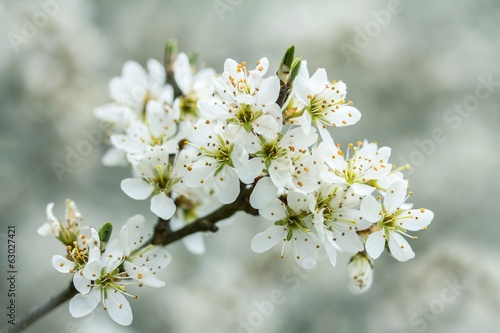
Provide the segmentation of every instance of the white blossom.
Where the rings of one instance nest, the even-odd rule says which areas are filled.
[[[277,198],[271,201],[265,206],[258,210],[261,216],[275,224],[263,232],[258,234],[252,239],[251,246],[252,250],[257,253],[262,253],[282,242],[281,258],[284,258],[284,248],[287,243],[291,244],[295,261],[301,266],[306,269],[313,269],[316,265],[317,257],[317,253],[320,248],[320,241],[314,233],[312,229],[313,224],[312,217],[309,210],[309,198],[305,194],[291,190],[287,195],[287,200],[286,204]]]
[[[185,53],[180,53],[176,56],[173,67],[175,81],[183,94],[174,100],[173,108],[176,113],[177,118],[183,121],[190,120],[196,120],[199,116],[198,108],[197,104],[199,100],[204,100],[210,97],[213,93],[215,89],[211,81],[216,75],[215,71],[211,68],[203,68],[193,74],[193,70],[188,57]]]
[[[340,186],[323,183],[319,190],[313,193],[315,200],[311,204],[311,209],[314,213],[314,226],[320,238],[325,245],[326,252],[332,265],[336,266],[337,251],[343,251],[351,253],[356,253],[365,249],[356,231],[364,230],[368,228],[373,224],[364,219],[359,208],[362,197],[355,194],[351,188],[345,189]]]
[[[383,180],[388,177],[392,169],[392,165],[388,163],[391,152],[390,147],[384,147],[378,148],[376,143],[369,143],[365,140],[363,143],[359,142],[357,146],[349,145],[345,155],[339,147],[333,147],[326,144],[321,145],[326,164],[328,165],[328,169],[321,173],[322,180],[334,184],[345,184],[353,188],[354,192],[361,195],[368,195],[374,191],[379,180]],[[349,155],[352,148],[352,156]]]
[[[197,187],[205,184],[212,185],[222,203],[227,204],[235,201],[240,191],[239,177],[235,168],[242,164],[245,158],[243,148],[239,145],[234,144],[237,133],[219,123],[214,124],[209,120],[200,119],[195,126],[189,144],[197,148],[199,158],[194,162],[187,165],[188,172],[183,183],[191,187]]]
[[[360,208],[364,218],[369,221],[375,223],[378,230],[370,234],[365,245],[367,253],[374,259],[378,258],[383,251],[387,242],[391,253],[398,261],[406,261],[416,256],[408,243],[402,235],[417,239],[407,234],[407,230],[412,231],[416,231],[427,228],[434,216],[433,212],[424,208],[407,210],[401,208],[406,199],[406,193],[408,184],[405,180],[395,181],[390,185],[382,202],[370,195],[365,197],[362,202]]]
[[[167,149],[162,146],[149,147],[147,153],[142,156],[138,163],[134,165],[134,168],[141,177],[124,179],[121,183],[122,190],[130,197],[137,200],[143,200],[152,195],[150,207],[151,211],[160,217],[166,220],[171,218],[175,212],[176,206],[172,197],[172,193],[176,188],[180,189],[178,185],[187,172],[186,163],[191,161],[187,151],[174,155]],[[170,157],[174,157],[172,162]]]
[[[305,133],[308,134],[313,125],[317,128],[323,140],[333,142],[330,135],[325,126],[341,127],[355,124],[361,118],[361,114],[356,108],[352,107],[350,102],[346,104],[346,85],[341,81],[328,82],[326,70],[320,67],[310,78],[306,66],[304,66],[295,81],[294,88],[294,96],[300,103],[300,108],[298,121]]]
[[[276,187],[286,187],[293,188],[292,179],[294,171],[300,163],[294,163],[304,155],[309,155],[308,148],[317,141],[317,134],[313,130],[307,135],[299,128],[289,129],[285,134],[279,134],[270,140],[263,137],[256,137],[252,140],[246,139],[242,144],[250,155],[251,159],[241,167],[239,174],[242,181],[246,183],[251,183],[265,170],[270,177]]]
[[[173,94],[172,87],[166,84],[166,72],[164,66],[158,61],[154,59],[150,59],[147,63],[147,73],[136,61],[129,61],[125,63],[122,69],[122,75],[111,80],[109,84],[109,91],[112,99],[119,105],[124,105],[133,110],[136,114],[141,115],[150,100],[156,100],[164,103],[171,104],[173,100]]]
[[[164,282],[157,279],[155,274],[166,267],[172,259],[169,253],[164,247],[146,245],[152,234],[145,229],[145,220],[143,216],[137,215],[130,218],[120,231],[119,238],[110,242],[102,254],[97,245],[88,252],[87,260],[81,269],[75,272],[74,277],[80,277],[74,283],[76,289],[80,292],[70,300],[69,308],[70,312],[77,319],[91,313],[102,301],[103,307],[114,321],[121,325],[130,325],[133,318],[131,307],[125,295],[137,299],[138,297],[127,292],[127,286],[132,285],[158,287],[164,286]]]

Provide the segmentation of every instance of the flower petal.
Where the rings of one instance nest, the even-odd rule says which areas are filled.
[[[85,295],[78,294],[72,298],[69,304],[69,310],[72,316],[76,318],[82,317],[88,314],[94,310],[100,302],[101,297],[100,288],[94,288],[91,292]]]
[[[72,272],[75,266],[75,263],[60,255],[54,255],[52,258],[52,264],[55,269],[62,273],[67,273]]]
[[[287,229],[282,226],[271,226],[265,231],[254,236],[251,242],[251,250],[257,253],[262,253],[267,251],[286,238]]]
[[[155,274],[148,269],[148,268],[144,266],[140,267],[130,262],[126,261],[124,264],[124,268],[128,275],[133,279],[147,286],[154,287],[161,287],[166,286],[164,282],[156,278]]]
[[[403,212],[401,216],[406,218],[401,221],[401,225],[404,229],[412,231],[416,231],[422,229],[430,224],[434,216],[433,212],[427,209],[415,209]],[[408,218],[409,215],[412,218]]]
[[[352,188],[356,194],[364,196],[369,195],[375,190],[375,188],[371,186],[364,184],[363,184],[356,183],[351,185]]]
[[[153,213],[165,220],[167,220],[171,218],[175,212],[176,208],[174,201],[163,192],[151,197],[151,203],[150,208]]]
[[[408,185],[407,181],[403,180],[398,180],[393,183],[388,187],[384,201],[384,205],[387,213],[391,214],[403,204],[406,198],[406,193]]]
[[[273,183],[270,177],[262,177],[257,183],[254,188],[250,197],[250,203],[253,208],[258,209],[263,208],[267,203],[274,198],[276,198],[277,190],[276,186]]]
[[[287,213],[283,203],[278,198],[274,197],[275,198],[271,198],[265,206],[259,209],[259,214],[266,219],[270,220],[271,221],[277,221],[283,219],[287,217]]]
[[[144,180],[139,178],[128,178],[121,181],[121,189],[130,197],[136,200],[143,200],[147,198],[153,192],[154,188],[153,186]]]
[[[234,169],[230,168],[232,167],[225,166],[220,173],[215,176],[215,184],[217,188],[218,192],[218,196],[220,201],[225,204],[229,204],[235,201],[238,196],[240,192],[240,188],[239,179]]]
[[[157,272],[162,270],[169,265],[172,259],[172,255],[170,253],[166,248],[159,246],[154,246],[148,249],[140,255],[136,255],[128,259],[130,262],[140,267],[146,267],[151,272]]]
[[[367,240],[365,246],[366,250],[368,254],[371,258],[376,259],[380,256],[384,249],[386,240],[385,239],[383,230],[379,230],[371,234],[370,235]]]
[[[391,253],[397,260],[402,262],[406,261],[415,257],[415,254],[408,243],[403,236],[398,233],[394,231],[390,233],[389,246]]]
[[[205,245],[204,238],[202,233],[196,233],[191,235],[190,235],[183,238],[182,241],[184,245],[188,250],[189,251],[194,254],[201,255],[205,253]]]
[[[193,81],[193,75],[191,65],[190,65],[188,56],[184,53],[180,52],[176,57],[175,61],[173,65],[174,75],[175,81],[185,96],[189,93],[191,89],[191,85]]]
[[[130,252],[136,250],[141,246],[143,242],[148,240],[151,236],[151,233],[146,231],[144,226],[145,224],[145,217],[139,214],[137,214],[128,219],[125,225],[121,229],[119,235],[119,240],[124,252],[124,255],[128,256]]]
[[[133,314],[129,302],[121,292],[113,291],[108,291],[108,297],[105,303],[109,314],[112,319],[117,323],[123,326],[127,326],[131,324],[133,319]]]
[[[292,246],[294,258],[297,263],[298,264],[305,269],[311,269],[315,267],[317,263],[317,251],[319,247],[319,241],[314,234],[305,232],[300,230],[294,230],[293,238],[292,242]]]
[[[381,217],[380,215],[381,211],[381,205],[373,196],[369,195],[365,197],[361,203],[360,208],[363,218],[369,221],[374,223],[379,221]]]
[[[83,276],[82,272],[81,271],[77,271],[73,276],[73,284],[76,289],[82,294],[87,294],[90,292],[91,288],[91,281]]]

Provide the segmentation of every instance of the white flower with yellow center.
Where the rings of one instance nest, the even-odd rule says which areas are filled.
[[[384,147],[378,148],[376,143],[369,143],[365,140],[363,143],[359,142],[355,148],[352,144],[349,144],[346,156],[338,146],[331,146],[327,144],[322,144],[321,148],[325,157],[325,161],[329,168],[321,176],[324,182],[336,184],[344,184],[352,187],[355,193],[361,195],[366,195],[370,194],[375,190],[378,181],[382,181],[391,174],[392,166],[388,161],[391,153],[390,147]],[[350,156],[351,148],[354,153]]]
[[[317,258],[317,253],[320,248],[321,242],[311,229],[313,224],[312,221],[312,215],[309,209],[309,197],[301,192],[291,191],[287,194],[286,204],[277,198],[270,200],[268,204],[258,210],[261,216],[270,221],[274,222],[274,225],[270,227],[265,231],[256,235],[252,240],[251,245],[252,250],[257,253],[262,253],[267,251],[279,243],[283,243],[281,254],[282,259],[284,256],[284,248],[287,243],[291,244],[295,261],[301,266],[306,269],[311,269],[316,266]]]
[[[177,84],[183,95],[177,98],[176,99],[173,104],[173,109],[177,114],[177,118],[182,121],[187,120],[193,121],[198,119],[199,115],[197,103],[200,100],[208,99],[214,92],[214,87],[211,81],[216,75],[215,71],[211,68],[205,68],[201,69],[194,74],[188,56],[184,53],[179,53],[176,57],[173,66],[175,81]]]
[[[309,155],[308,148],[316,142],[318,137],[314,130],[307,135],[299,128],[295,128],[288,131],[284,134],[278,134],[274,139],[267,139],[263,137],[254,137],[254,140],[248,140],[242,143],[252,158],[239,170],[240,178],[244,183],[251,183],[264,171],[269,175],[276,187],[285,187],[294,188],[292,174],[299,172],[299,177],[302,172],[299,168],[301,168],[299,161],[303,155]],[[296,166],[293,162],[297,162]],[[309,168],[305,167],[306,171]],[[302,184],[300,180],[297,181]]]
[[[60,255],[54,255],[52,258],[52,264],[55,269],[62,273],[73,273],[73,284],[78,291],[85,290],[85,287],[91,282],[83,276],[82,272],[91,257],[91,253],[94,252],[98,255],[100,255],[100,251],[101,241],[98,232],[92,228],[83,228],[77,238],[72,245],[67,245],[67,254],[65,257]]]
[[[378,200],[370,195],[365,197],[362,202],[360,208],[364,218],[369,221],[376,224],[377,231],[370,234],[365,245],[366,251],[370,257],[374,259],[378,258],[385,248],[387,242],[391,253],[398,261],[406,261],[413,258],[415,255],[410,246],[402,235],[417,239],[407,234],[407,231],[416,231],[427,228],[434,216],[433,212],[424,208],[407,210],[402,208],[407,197],[406,191],[409,184],[404,180],[394,181],[391,185],[390,184],[382,203],[380,197]]]
[[[262,135],[268,139],[272,139],[281,131],[282,125],[282,118],[281,109],[276,103],[280,90],[280,81],[275,75],[262,80],[262,77],[268,69],[268,62],[265,57],[258,62],[255,70],[246,71],[246,63],[239,64],[231,59],[226,60],[225,67],[225,71],[220,78],[212,80],[218,94],[214,98],[205,100],[198,103],[200,110],[204,117],[211,119],[216,119],[224,122],[228,124],[235,125],[247,131]]]
[[[151,211],[161,218],[166,220],[172,217],[176,210],[176,206],[172,197],[172,191],[174,191],[187,171],[186,164],[191,161],[190,157],[185,150],[176,155],[171,155],[168,150],[161,146],[150,147],[148,152],[143,156],[138,163],[133,166],[135,171],[141,176],[138,178],[130,178],[124,179],[121,183],[122,190],[130,197],[137,200],[143,200],[152,195],[150,207]]]
[[[89,251],[84,264],[80,270],[75,272],[74,276],[80,277],[75,286],[79,293],[70,301],[69,308],[71,314],[75,317],[81,317],[90,313],[102,302],[104,308],[115,322],[121,325],[130,325],[133,317],[129,303],[125,296],[139,298],[127,292],[127,286],[133,285],[142,286],[160,287],[164,286],[164,282],[157,279],[155,274],[166,267],[171,260],[170,253],[164,248],[159,246],[145,245],[151,240],[151,233],[146,230],[144,217],[139,214],[130,218],[120,231],[119,238],[110,242],[102,254],[98,246],[94,247]]]
[[[246,66],[246,62],[242,62],[241,64],[230,58],[226,59],[224,66],[224,71],[219,78],[212,80],[216,90],[222,99],[228,102],[230,102],[234,100],[236,96],[243,94],[256,95],[259,89],[264,76],[267,72],[269,68],[269,63],[268,59],[264,57],[257,62],[254,70],[247,70]]]
[[[328,82],[326,70],[320,67],[310,78],[306,66],[303,66],[294,83],[294,97],[300,102],[299,109],[295,117],[298,117],[298,121],[305,133],[308,134],[312,126],[317,127],[321,136],[325,141],[332,141],[331,136],[326,129],[327,126],[338,127],[353,125],[360,120],[361,114],[357,109],[351,106],[352,102],[346,103],[346,85],[341,81]]]
[[[128,278],[126,272],[120,271],[119,266],[124,262],[123,251],[120,245],[119,240],[115,240],[109,243],[104,253],[101,254],[98,248],[94,248],[90,253],[89,260],[83,269],[81,274],[89,283],[77,289],[80,293],[72,298],[69,304],[69,309],[72,316],[77,318],[85,316],[94,310],[98,305],[102,301],[105,310],[107,310],[111,318],[120,325],[130,325],[133,317],[131,309],[128,301],[124,296],[125,295],[138,298],[127,293],[125,285],[132,278]]]
[[[240,191],[240,184],[236,168],[242,164],[245,157],[242,146],[234,143],[238,131],[224,126],[220,123],[215,123],[208,120],[200,119],[194,127],[194,130],[189,140],[189,145],[196,147],[198,159],[194,163],[189,163],[186,167],[187,173],[183,181],[188,187],[197,187],[204,184],[212,186],[221,202],[225,204],[231,203],[235,201]]]
[[[128,61],[123,66],[121,76],[113,78],[109,84],[109,90],[111,97],[116,104],[126,106],[133,110],[137,115],[143,114],[147,105],[150,100],[156,100],[165,103],[171,104],[173,99],[173,91],[171,86],[166,84],[166,72],[164,66],[158,61],[154,59],[150,59],[147,63],[148,73],[143,69],[141,65],[134,61]]]
[[[314,213],[314,226],[325,246],[326,251],[332,265],[336,265],[337,251],[343,251],[353,253],[363,251],[364,247],[357,233],[358,230],[363,230],[368,228],[373,224],[363,219],[359,207],[362,197],[355,194],[351,188],[346,190],[342,187],[330,184],[323,183],[318,191],[312,193],[315,199],[310,208]]]
[[[179,133],[177,123],[172,110],[168,107],[163,106],[157,101],[150,101],[146,107],[145,122],[139,120],[131,122],[123,134],[111,134],[110,140],[114,147],[122,151],[126,152],[129,162],[133,163],[140,159],[146,152],[150,146],[162,146],[170,152],[174,152],[178,150],[178,142],[184,133]]]

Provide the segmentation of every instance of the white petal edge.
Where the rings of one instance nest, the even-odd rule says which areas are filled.
[[[153,186],[142,179],[138,178],[128,178],[121,181],[121,189],[130,197],[136,200],[143,200],[149,197],[149,196],[154,190]]]
[[[379,230],[379,231],[373,233],[369,236],[365,245],[366,250],[368,254],[371,258],[376,259],[380,256],[384,249],[386,240],[385,239],[383,230]]]

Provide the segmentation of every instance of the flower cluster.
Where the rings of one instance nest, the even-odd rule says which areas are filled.
[[[252,189],[250,204],[270,226],[252,239],[251,248],[258,253],[264,252],[278,244],[282,245],[281,258],[285,257],[285,247],[290,244],[295,262],[307,269],[313,268],[323,252],[334,266],[338,252],[354,253],[349,270],[349,287],[357,292],[366,290],[370,286],[373,262],[387,246],[391,254],[399,261],[411,260],[414,254],[404,236],[412,238],[407,232],[426,229],[434,214],[426,209],[411,209],[412,205],[406,202],[408,185],[401,172],[405,167],[397,168],[389,162],[391,149],[366,141],[350,144],[344,149],[331,137],[337,127],[350,126],[359,121],[362,115],[346,97],[347,88],[345,82],[328,80],[326,70],[320,67],[310,76],[306,61],[294,57],[293,46],[286,53],[275,75],[270,72],[268,58],[259,59],[254,66],[231,59],[226,59],[222,74],[216,76],[214,70],[205,68],[197,72],[187,55],[180,53],[164,66],[153,60],[148,61],[148,73],[135,62],[126,62],[121,76],[110,81],[110,93],[114,103],[96,109],[96,115],[111,125],[110,140],[114,148],[103,159],[108,164],[120,164],[119,159],[126,159],[133,167],[134,177],[123,180],[121,187],[131,198],[141,200],[151,197],[151,211],[164,220],[172,219],[179,228],[216,208],[232,203],[239,197],[242,186]],[[187,247],[203,252],[202,238],[198,237]]]
[[[132,321],[132,312],[126,295],[136,299],[139,297],[126,292],[129,285],[157,287],[162,287],[165,283],[156,278],[155,274],[166,267],[171,260],[171,256],[165,248],[146,244],[152,235],[145,229],[145,218],[140,215],[132,216],[121,229],[118,238],[109,242],[112,230],[111,224],[107,223],[97,230],[90,227],[80,227],[76,220],[81,222],[82,217],[73,201],[67,199],[66,206],[66,226],[52,214],[53,203],[48,204],[47,213],[48,222],[37,231],[42,235],[54,234],[67,248],[66,255],[55,255],[51,258],[53,267],[60,272],[72,274],[73,284],[78,293],[70,302],[69,307],[70,313],[75,317],[81,317],[90,313],[102,302],[104,308],[115,322],[122,325],[129,325]]]
[[[150,199],[150,208],[167,234],[182,229],[180,238],[191,252],[202,255],[205,250],[202,234],[194,231],[215,229],[195,229],[188,226],[200,222],[213,224],[239,210],[257,214],[269,225],[252,239],[250,246],[255,253],[265,252],[280,244],[280,258],[288,257],[288,246],[296,263],[307,270],[313,268],[322,257],[335,266],[339,251],[352,254],[347,270],[349,289],[354,293],[365,292],[373,282],[373,263],[386,248],[399,261],[409,260],[415,255],[405,237],[417,239],[408,232],[426,229],[434,217],[430,210],[416,209],[406,201],[410,195],[408,183],[401,172],[408,166],[397,167],[389,162],[391,149],[366,140],[347,145],[344,150],[332,137],[337,127],[352,126],[361,119],[361,114],[346,97],[347,88],[343,81],[329,81],[325,69],[319,68],[310,76],[306,61],[294,56],[294,46],[288,49],[275,74],[271,73],[268,59],[263,57],[253,65],[227,58],[220,76],[211,68],[199,69],[185,53],[177,53],[173,44],[168,44],[165,65],[155,60],[148,61],[146,70],[132,60],[123,66],[121,76],[111,79],[109,87],[112,102],[95,110],[95,116],[108,125],[111,148],[103,158],[103,164],[110,166],[131,165],[132,176],[121,181],[121,189],[132,199],[141,200]],[[164,248],[146,244],[151,235],[144,232],[144,217],[136,215],[121,229],[119,238],[109,242],[109,224],[100,229],[80,228],[82,218],[73,202],[68,201],[66,225],[60,222],[52,215],[52,203],[47,207],[48,223],[39,229],[40,234],[53,234],[67,246],[67,256],[53,256],[53,265],[59,271],[73,274],[74,287],[80,292],[70,303],[70,311],[75,318],[90,313],[101,301],[114,320],[123,325],[130,324],[132,317],[125,286],[131,284],[159,287],[164,284],[153,275],[169,263],[171,257]]]

